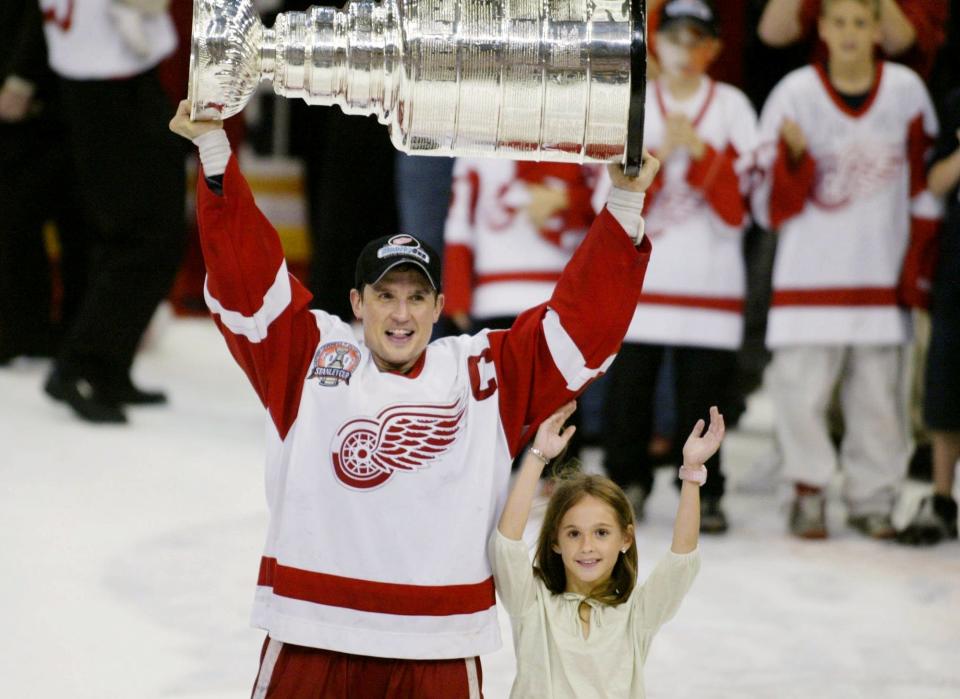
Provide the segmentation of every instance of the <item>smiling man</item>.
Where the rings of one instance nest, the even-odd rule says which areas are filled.
[[[481,697],[480,655],[500,648],[493,581],[485,545],[505,498],[511,461],[542,420],[579,393],[611,364],[635,309],[651,249],[643,235],[642,196],[660,164],[650,157],[636,180],[611,167],[615,189],[546,303],[521,314],[511,329],[428,342],[443,305],[439,256],[414,236],[398,235],[369,242],[358,259],[351,309],[364,326],[362,343],[344,320],[309,308],[310,294],[287,271],[277,233],[256,206],[219,124],[190,122],[188,103],[182,102],[170,129],[197,143],[204,172],[198,183],[197,207],[207,275],[205,296],[216,323],[268,412],[266,484],[270,521],[257,587],[252,624],[268,632],[253,696],[272,699],[409,697],[455,699]]]

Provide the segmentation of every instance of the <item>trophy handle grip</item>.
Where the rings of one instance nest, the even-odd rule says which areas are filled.
[[[647,63],[646,20],[646,0],[631,0],[631,17],[632,23],[630,81],[630,99],[628,117],[627,142],[623,170],[626,175],[632,177],[637,176],[642,165]]]

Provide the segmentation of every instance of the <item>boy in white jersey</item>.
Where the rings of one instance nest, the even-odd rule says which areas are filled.
[[[646,448],[652,429],[654,393],[666,352],[673,353],[676,382],[670,387],[676,397],[678,426],[693,424],[714,405],[728,415],[735,412],[736,353],[742,341],[745,270],[742,249],[742,233],[749,220],[746,195],[756,137],[756,116],[746,97],[736,87],[711,80],[705,73],[720,50],[719,25],[714,6],[702,0],[670,0],[661,5],[656,47],[662,75],[647,88],[645,142],[664,164],[647,195],[645,214],[648,234],[657,246],[625,342],[612,368],[605,412],[605,465],[610,476],[628,492],[638,516],[642,516],[643,501],[653,485],[652,464]],[[728,528],[721,502],[725,487],[719,452],[707,463],[713,474],[702,490],[701,531],[718,534]],[[683,440],[678,433],[672,437],[678,463]]]
[[[844,493],[851,525],[875,539],[894,535],[889,514],[907,465],[908,443],[902,363],[911,332],[908,308],[927,304],[939,204],[926,189],[924,157],[937,130],[935,113],[921,79],[907,67],[875,60],[873,51],[880,35],[878,3],[873,0],[828,0],[822,4],[819,32],[829,50],[828,64],[804,67],[786,76],[772,93],[761,115],[761,143],[758,160],[765,176],[755,192],[755,213],[763,224],[779,232],[767,342],[774,354],[769,377],[777,412],[777,433],[784,458],[784,473],[797,489],[790,516],[790,531],[803,539],[826,537],[824,489],[832,478],[838,460],[824,416],[835,388],[839,384],[845,427],[839,458],[845,472]]]
[[[370,242],[358,260],[351,307],[363,326],[363,342],[357,340],[349,324],[327,313],[308,310],[309,292],[287,273],[277,233],[258,209],[218,124],[192,123],[184,100],[170,128],[198,144],[204,172],[198,184],[198,217],[207,272],[205,295],[217,325],[268,411],[266,484],[270,521],[254,606],[253,623],[268,633],[253,696],[274,699],[319,696],[329,699],[396,697],[464,699],[480,696],[479,655],[500,646],[491,570],[485,545],[505,496],[510,462],[538,424],[607,369],[620,344],[641,287],[651,245],[642,237],[642,196],[659,164],[651,158],[634,180],[612,171],[616,187],[546,303],[525,312],[510,329],[427,342],[444,305],[437,254],[412,235],[397,235]]]

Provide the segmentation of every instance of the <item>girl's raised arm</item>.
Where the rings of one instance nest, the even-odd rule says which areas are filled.
[[[520,540],[527,522],[539,479],[545,466],[563,450],[575,432],[575,426],[563,427],[564,423],[576,409],[576,401],[570,401],[560,408],[541,424],[535,437],[533,445],[524,456],[517,476],[499,521],[498,530],[505,537],[512,540]]]
[[[696,423],[683,448],[683,458],[682,477],[684,477],[675,524],[671,549],[674,553],[681,554],[689,553],[697,548],[700,524],[700,497],[699,490],[701,483],[685,478],[683,474],[688,474],[695,478],[702,472],[706,471],[704,464],[719,448],[725,433],[725,427],[723,417],[714,405],[710,410],[710,425],[704,433],[705,422],[701,419]]]

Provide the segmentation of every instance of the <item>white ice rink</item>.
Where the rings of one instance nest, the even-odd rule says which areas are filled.
[[[172,401],[168,409],[132,409],[128,427],[92,427],[79,422],[39,392],[47,364],[22,360],[0,371],[0,547],[4,559],[0,571],[0,699],[66,698],[77,699],[219,699],[247,697],[255,672],[263,633],[247,627],[265,522],[261,475],[263,416],[254,395],[208,320],[175,320],[138,362],[135,375],[142,386],[167,388]],[[832,538],[825,542],[799,542],[785,535],[785,509],[772,475],[754,467],[770,447],[770,410],[761,396],[754,399],[741,432],[730,435],[725,446],[730,488],[725,505],[733,523],[729,535],[702,541],[703,570],[678,615],[658,636],[647,664],[647,688],[650,699],[960,699],[960,546],[956,542],[923,551],[869,541],[844,529],[842,505],[832,499]],[[638,533],[643,576],[668,546],[676,494],[662,477]],[[484,660],[484,688],[487,699],[507,698],[514,668],[509,629],[502,618],[505,646]],[[901,518],[920,493],[914,487],[900,505]]]

